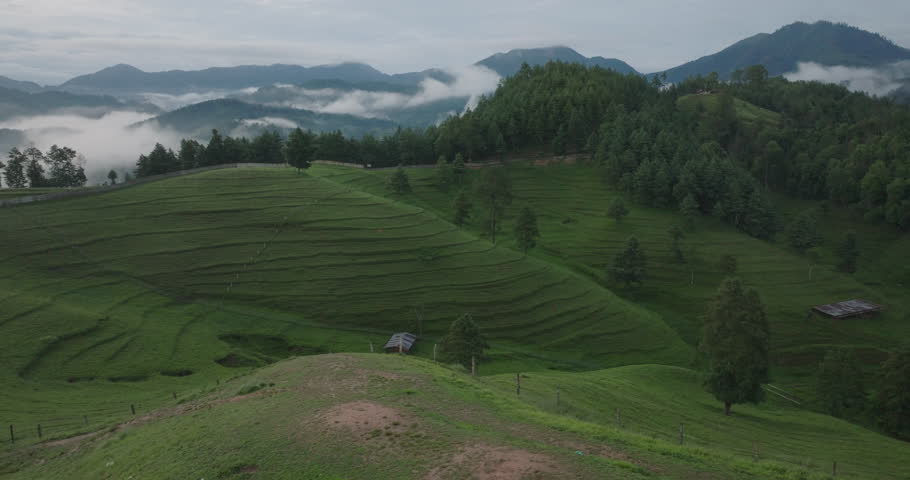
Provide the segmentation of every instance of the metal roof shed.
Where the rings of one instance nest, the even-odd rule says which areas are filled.
[[[863,315],[878,313],[883,310],[883,306],[862,300],[858,299],[855,299],[846,301],[823,305],[815,306],[813,310],[830,317],[840,319]]]
[[[385,345],[384,350],[388,353],[407,353],[412,349],[413,345],[416,341],[416,335],[406,332],[402,332],[393,334],[390,339]]]

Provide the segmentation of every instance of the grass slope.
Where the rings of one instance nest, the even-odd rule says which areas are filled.
[[[516,199],[506,213],[500,245],[515,247],[510,228],[521,207],[531,205],[537,213],[541,236],[539,247],[530,254],[551,264],[564,266],[661,315],[691,345],[696,344],[705,307],[724,275],[720,271],[716,261],[726,253],[738,258],[738,276],[761,293],[771,325],[775,380],[804,396],[810,396],[816,366],[830,347],[851,348],[873,368],[886,357],[886,351],[910,336],[908,301],[905,286],[910,279],[906,266],[910,257],[910,238],[887,227],[863,224],[846,212],[833,211],[825,221],[828,243],[821,249],[822,259],[814,268],[810,261],[778,242],[767,242],[751,238],[710,217],[700,218],[694,232],[688,233],[683,243],[687,263],[673,263],[668,229],[683,222],[674,211],[637,206],[628,197],[624,200],[632,213],[618,224],[605,216],[606,206],[621,194],[604,186],[596,169],[586,165],[552,165],[545,167],[511,163],[509,167]],[[641,288],[625,289],[609,284],[604,271],[630,235],[637,235],[649,259],[647,278]],[[445,217],[451,215],[451,202],[456,192],[441,192],[435,185],[433,169],[409,169],[414,193],[400,198]],[[877,318],[837,320],[807,315],[810,306],[858,297],[887,305],[887,311]],[[858,228],[863,250],[860,273],[852,277],[833,270],[833,241],[848,228]],[[338,182],[382,195],[388,171],[372,171],[320,165],[312,172]],[[784,219],[807,206],[803,203],[778,201]],[[468,228],[475,233],[484,213],[475,209],[474,225]]]
[[[4,240],[0,263],[0,422],[15,425],[21,442],[35,442],[39,422],[45,435],[58,436],[107,425],[129,415],[131,403],[142,413],[170,401],[173,394],[237,374],[236,367],[258,366],[294,354],[369,350],[371,341],[378,349],[393,331],[422,329],[427,338],[418,344],[418,355],[432,356],[432,343],[458,314],[472,312],[494,346],[484,373],[544,368],[579,369],[649,362],[688,364],[693,352],[658,315],[628,302],[571,270],[502,248],[457,229],[426,209],[395,202],[326,180],[276,169],[230,169],[165,180],[96,196],[0,210],[0,235]],[[420,260],[421,248],[439,252],[435,260]],[[422,305],[427,313],[418,326],[413,309]]]
[[[828,416],[810,412],[774,398],[760,405],[736,405],[732,417],[724,417],[720,403],[702,389],[700,378],[694,371],[678,367],[649,365],[638,365],[581,373],[531,372],[522,377],[521,399],[544,410],[599,424],[617,425],[617,410],[623,430],[678,443],[680,423],[684,427],[685,443],[748,458],[757,453],[760,459],[769,459],[818,471],[830,471],[836,460],[839,475],[896,479],[910,477],[910,445]],[[482,381],[501,391],[515,393],[515,375],[495,375]],[[555,390],[560,389],[560,406],[555,405]]]
[[[763,459],[758,462],[696,446],[681,446],[609,426],[545,412],[487,386],[497,380],[480,380],[419,358],[374,354],[334,354],[289,359],[213,388],[193,392],[168,406],[112,428],[61,442],[49,442],[28,448],[22,456],[0,458],[0,466],[10,479],[79,478],[327,479],[363,479],[386,478],[445,479],[577,478],[582,479],[826,479],[815,467],[797,467]],[[838,478],[858,478],[847,472]]]

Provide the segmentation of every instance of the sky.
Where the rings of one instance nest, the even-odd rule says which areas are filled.
[[[54,85],[80,74],[90,73],[118,63],[127,63],[147,71],[277,63],[312,65],[361,60],[389,74],[433,68],[466,66],[498,51],[565,44],[588,56],[618,57],[642,72],[659,71],[720,50],[743,38],[797,21],[829,20],[843,22],[885,35],[900,45],[910,47],[910,2],[903,0],[864,0],[860,9],[856,0],[772,0],[743,2],[736,0],[652,0],[644,3],[627,0],[464,0],[449,2],[418,0],[59,0],[0,0],[0,75]]]

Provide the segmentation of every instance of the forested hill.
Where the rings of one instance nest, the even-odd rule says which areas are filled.
[[[722,83],[713,78],[694,78],[663,90],[635,75],[622,75],[601,69],[557,63],[525,69],[503,83],[495,94],[461,117],[449,119],[434,132],[437,152],[450,157],[459,151],[477,159],[508,151],[542,147],[557,155],[573,151],[588,151],[603,168],[604,180],[632,193],[642,203],[658,206],[694,205],[703,213],[718,216],[757,237],[768,237],[779,229],[766,195],[768,190],[865,209],[870,220],[881,219],[910,230],[910,131],[910,109],[832,85],[789,81],[770,77],[763,66],[750,67],[736,83]]]
[[[637,73],[635,69],[625,62],[614,58],[594,57],[586,57],[571,48],[562,46],[544,48],[526,49],[515,49],[505,53],[496,53],[476,63],[478,65],[486,67],[494,71],[502,77],[508,77],[518,72],[524,63],[532,66],[543,65],[552,61],[557,61],[569,63],[577,63],[589,66],[597,66],[615,71],[619,73]]]
[[[666,71],[668,82],[680,82],[691,76],[702,75],[717,72],[723,80],[734,72],[758,64],[764,64],[771,75],[775,76],[797,70],[797,62],[813,62],[825,65],[836,65],[860,67],[873,67],[910,59],[910,50],[900,47],[880,35],[847,25],[821,21],[813,24],[799,22],[785,26],[771,34],[763,33],[744,39],[717,53],[697,59]]]

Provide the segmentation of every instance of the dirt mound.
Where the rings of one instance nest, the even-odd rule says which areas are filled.
[[[371,402],[361,400],[338,405],[331,408],[320,416],[321,420],[333,428],[345,428],[359,434],[364,434],[377,430],[403,431],[407,428],[406,418],[400,412],[395,409]]]
[[[438,467],[432,470],[425,476],[423,480],[439,480],[463,476],[474,479],[485,480],[511,480],[545,478],[553,478],[556,473],[561,471],[554,461],[548,456],[510,447],[495,447],[484,445],[466,446],[451,457],[445,466]]]

